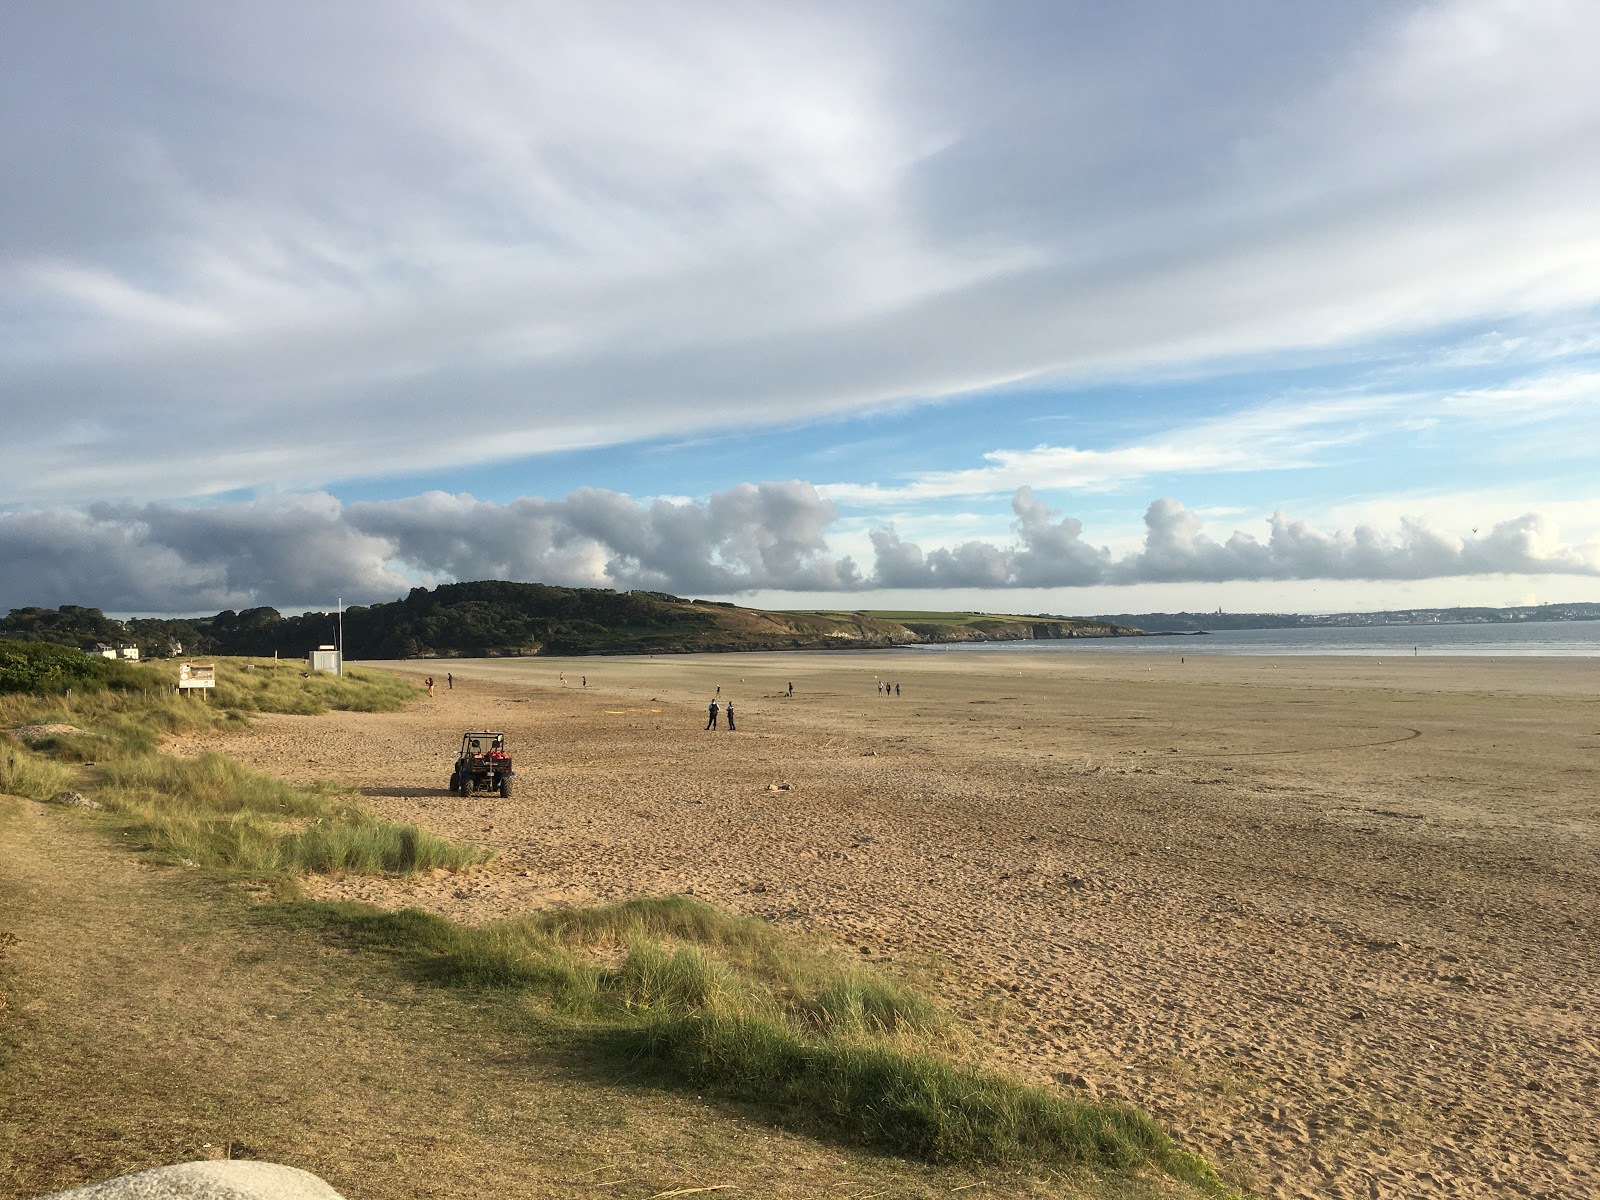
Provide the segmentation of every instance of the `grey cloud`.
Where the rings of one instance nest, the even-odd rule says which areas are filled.
[[[1529,514],[1498,524],[1482,537],[1454,538],[1413,519],[1404,519],[1392,536],[1366,525],[1330,534],[1279,512],[1272,515],[1265,542],[1238,531],[1221,543],[1204,535],[1197,517],[1176,500],[1163,497],[1147,508],[1144,549],[1115,563],[1108,581],[1119,583],[1315,580],[1413,580],[1454,576],[1533,573],[1600,575],[1600,557],[1592,551],[1549,544],[1549,535],[1538,515]]]
[[[1185,582],[1321,580],[1407,580],[1493,574],[1543,574],[1600,575],[1600,551],[1558,545],[1540,516],[1529,514],[1502,522],[1481,537],[1454,538],[1407,518],[1393,536],[1365,525],[1331,534],[1278,512],[1271,517],[1265,542],[1237,530],[1223,542],[1207,536],[1197,515],[1173,498],[1160,498],[1147,506],[1144,546],[1120,559],[1083,541],[1081,523],[1071,517],[1060,519],[1025,487],[1014,496],[1016,544],[1005,547],[973,540],[951,549],[924,550],[887,528],[874,531],[875,585],[883,587],[1068,587]]]
[[[420,580],[506,578],[582,586],[662,589],[700,595],[754,590],[847,590],[861,586],[860,573],[851,559],[830,557],[823,532],[834,519],[833,508],[806,482],[743,484],[699,503],[662,501],[645,504],[615,493],[586,488],[557,501],[531,497],[501,505],[443,493],[343,506],[327,495],[307,495],[195,508],[150,503],[0,514],[0,605],[86,603],[114,611],[193,612],[267,604],[286,608],[325,605],[339,595],[354,603],[392,598]]]
[[[1095,548],[1082,540],[1082,523],[1075,518],[1067,517],[1052,523],[1051,518],[1059,515],[1037,499],[1030,487],[1018,489],[1013,499],[1013,509],[1017,519],[1014,523],[1022,546],[1012,558],[1011,568],[1016,586],[1046,587],[1059,586],[1085,586],[1103,580],[1110,553],[1103,548]]]
[[[647,504],[617,493],[587,488],[557,500],[526,498],[502,505],[441,493],[344,506],[322,493],[200,508],[148,503],[0,513],[0,607],[84,603],[119,612],[204,612],[266,604],[284,608],[325,606],[340,595],[353,604],[394,598],[418,582],[492,578],[715,595],[749,592],[842,592],[885,589],[1073,588],[1099,584],[1249,580],[1404,580],[1490,574],[1600,575],[1600,551],[1561,545],[1536,513],[1501,522],[1481,536],[1457,539],[1410,520],[1390,534],[1365,526],[1329,533],[1277,512],[1264,541],[1239,531],[1220,542],[1206,535],[1196,515],[1167,497],[1148,506],[1143,547],[1120,558],[1083,540],[1080,521],[1054,512],[1025,487],[1013,499],[1015,542],[1004,546],[979,539],[925,549],[885,527],[870,532],[874,564],[869,575],[832,550],[827,534],[835,513],[808,482],[742,484],[700,502],[659,500]]]

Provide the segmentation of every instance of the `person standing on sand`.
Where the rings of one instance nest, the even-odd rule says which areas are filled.
[[[587,678],[585,674],[582,678],[582,687],[586,689],[587,685]]]
[[[434,695],[434,679],[430,676],[425,678],[424,682],[427,689],[428,694],[431,699]]]
[[[725,711],[727,728],[730,732],[736,730],[734,707],[730,699],[725,706]]]
[[[456,677],[447,670],[444,674],[444,690],[448,692],[452,692],[456,690]]]
[[[718,702],[713,698],[708,707],[708,723],[706,727],[707,730],[713,730],[717,728],[719,708]]]
[[[794,691],[794,686],[791,680],[789,681],[787,687],[787,693],[790,698],[792,698]]]
[[[901,695],[901,686],[898,682],[895,685],[895,694],[897,698]]]

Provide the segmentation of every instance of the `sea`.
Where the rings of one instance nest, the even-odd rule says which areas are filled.
[[[1600,657],[1600,621],[1523,622],[1362,626],[1326,626],[1218,631],[1202,635],[1183,634],[1136,637],[941,644],[905,648],[899,652],[950,653],[1003,651],[1078,653],[1220,654],[1274,656],[1353,656]]]

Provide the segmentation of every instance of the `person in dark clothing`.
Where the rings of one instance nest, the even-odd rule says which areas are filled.
[[[448,672],[447,673],[447,690],[453,690],[453,674]]]
[[[787,688],[787,693],[789,697],[792,697],[794,690],[794,686],[791,680],[790,682],[789,680]]]
[[[705,729],[710,730],[716,729],[718,724],[719,705],[717,701],[713,699],[708,706],[708,723]]]
[[[725,704],[725,710],[728,731],[735,731],[735,720],[734,707],[731,700]]]
[[[897,698],[901,695],[901,688],[899,683],[895,683],[895,694]]]

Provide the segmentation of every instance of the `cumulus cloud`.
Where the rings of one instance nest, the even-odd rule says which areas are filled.
[[[700,501],[638,499],[588,488],[556,500],[527,498],[502,505],[444,493],[346,505],[320,493],[201,508],[148,504],[0,513],[0,606],[87,604],[118,612],[205,612],[267,604],[280,608],[325,607],[338,595],[355,604],[395,598],[417,583],[495,578],[712,596],[749,592],[844,593],[883,589],[1065,589],[1133,583],[1313,580],[1401,580],[1509,574],[1600,576],[1600,546],[1567,546],[1551,523],[1531,512],[1465,537],[1438,531],[1420,519],[1404,518],[1388,532],[1367,524],[1329,532],[1280,512],[1270,515],[1264,540],[1237,530],[1221,541],[1208,535],[1201,517],[1170,497],[1149,504],[1142,547],[1119,557],[1086,539],[1080,520],[1051,509],[1026,487],[1012,498],[1014,542],[977,539],[925,548],[884,527],[870,531],[871,570],[832,550],[828,537],[835,511],[807,482],[744,484]]]
[[[612,492],[586,488],[557,501],[530,497],[507,504],[485,503],[470,496],[432,493],[400,500],[343,505],[323,493],[198,508],[152,503],[0,514],[0,560],[9,566],[0,583],[0,605],[86,603],[113,611],[194,612],[268,604],[283,608],[326,606],[337,595],[357,603],[392,598],[418,582],[502,578],[582,586],[661,589],[698,594],[723,594],[762,588],[797,591],[852,589],[864,582],[851,559],[830,557],[823,532],[833,519],[833,507],[804,482],[744,484],[698,502],[643,502]]]

